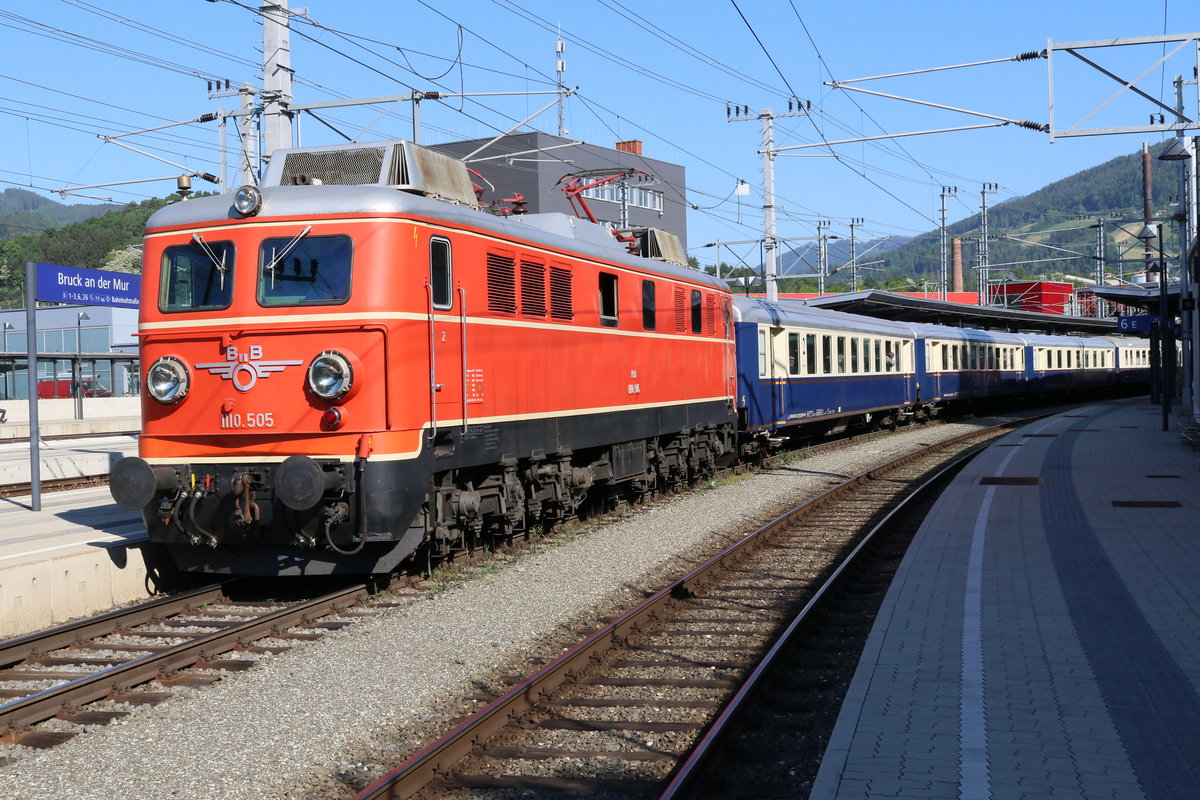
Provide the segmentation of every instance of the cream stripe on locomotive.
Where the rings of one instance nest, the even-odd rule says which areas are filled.
[[[660,408],[716,402],[724,402],[731,399],[727,395],[670,402],[586,408],[556,412],[472,418],[467,420],[469,426],[506,423],[523,421],[577,417],[589,414]],[[144,458],[150,464],[177,464],[184,460],[200,462],[207,464],[267,463],[281,462],[290,455],[229,456],[221,457],[197,456],[180,456],[157,458]],[[423,448],[424,441],[421,446],[409,451],[380,454],[372,453],[367,460],[376,462],[413,459],[418,456]],[[345,463],[352,463],[355,459],[355,452],[347,454],[318,456],[322,458],[337,459]],[[437,420],[438,429],[463,425],[463,419]],[[432,427],[432,422],[426,422],[421,426],[422,438]],[[393,433],[396,431],[380,431],[380,433]]]
[[[665,340],[674,340],[698,343],[728,344],[733,342],[733,338],[726,339],[714,336],[677,334],[640,330],[627,330],[586,325],[568,325],[545,322],[467,316],[466,325],[526,328],[583,334],[596,334]],[[145,323],[139,324],[139,331],[186,333],[198,328],[214,328],[249,325],[262,325],[265,332],[282,324],[279,316],[264,316],[250,317],[228,317]],[[430,315],[410,312],[363,312],[338,314],[289,314],[285,319],[287,323],[334,322],[388,320],[398,320],[427,323]],[[446,324],[461,324],[463,318],[456,314],[435,314],[433,321]],[[259,331],[249,331],[244,335],[253,335]]]

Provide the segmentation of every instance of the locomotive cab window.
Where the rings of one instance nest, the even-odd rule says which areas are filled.
[[[691,331],[694,335],[702,333],[702,298],[700,290],[691,290],[690,296],[691,302]]]
[[[232,298],[235,247],[232,242],[224,241],[207,242],[196,235],[190,244],[167,247],[163,254],[159,306],[163,312],[195,311],[213,310],[228,308]]]
[[[619,323],[618,316],[618,276],[614,274],[601,272],[599,276],[600,311],[600,325],[607,327],[617,327]]]
[[[345,303],[350,297],[352,242],[350,237],[342,235],[324,236],[311,236],[303,232],[295,236],[264,239],[260,249],[257,299],[261,306],[329,305]]]
[[[449,240],[439,237],[433,237],[430,241],[430,281],[433,304],[435,308],[448,309],[453,305],[451,248]]]

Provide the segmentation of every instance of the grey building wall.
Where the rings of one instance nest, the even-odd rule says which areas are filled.
[[[471,156],[466,165],[480,173],[488,183],[473,175],[472,180],[485,187],[483,201],[497,206],[510,205],[500,202],[518,192],[527,200],[529,213],[558,212],[575,215],[558,182],[565,175],[583,170],[639,168],[656,177],[651,181],[630,181],[631,189],[639,187],[661,192],[663,197],[661,212],[630,205],[628,210],[630,227],[658,227],[675,234],[686,249],[685,167],[645,156],[584,143],[576,144],[572,140],[538,132],[508,135]],[[618,225],[620,218],[620,203],[588,198],[587,203],[598,221]],[[459,158],[472,153],[487,143],[487,139],[432,145],[428,147]]]

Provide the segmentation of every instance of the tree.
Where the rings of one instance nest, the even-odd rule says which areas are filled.
[[[142,270],[142,251],[139,245],[126,245],[122,247],[111,250],[104,258],[101,268],[113,271],[140,274]]]

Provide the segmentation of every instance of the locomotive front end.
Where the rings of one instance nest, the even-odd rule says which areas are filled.
[[[147,230],[140,334],[143,428],[138,457],[124,459],[113,468],[109,482],[114,499],[125,508],[141,509],[152,541],[166,545],[178,567],[191,571],[246,574],[366,573],[388,571],[416,546],[405,537],[423,498],[424,482],[406,473],[419,469],[413,460],[388,456],[419,451],[419,437],[389,430],[389,416],[401,411],[389,406],[388,369],[390,340],[401,315],[384,311],[401,293],[395,270],[373,274],[367,265],[397,262],[386,221],[335,211],[352,202],[339,187],[294,187],[254,190],[249,214],[225,197],[198,198],[166,208],[152,218]],[[317,193],[328,195],[333,214],[288,213],[303,206],[311,209]]]

